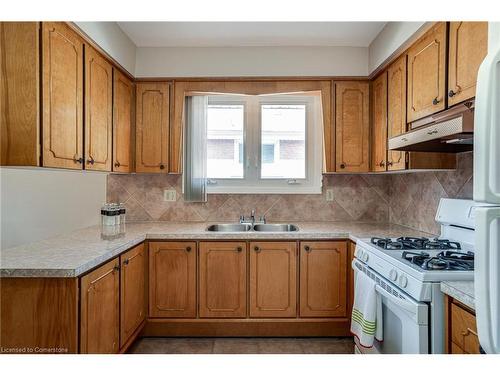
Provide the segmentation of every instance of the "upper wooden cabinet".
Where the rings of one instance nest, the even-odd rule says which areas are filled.
[[[136,90],[136,172],[143,172],[156,173],[167,172],[168,162],[169,126],[169,84],[164,82],[154,83],[141,83],[137,83]]]
[[[445,22],[439,22],[415,43],[408,50],[408,95],[407,118],[409,123],[421,118],[445,109],[446,103],[446,59],[447,37],[446,33],[447,25]]]
[[[295,317],[297,313],[296,308],[296,300],[297,296],[296,285],[296,263],[296,242],[251,242],[250,247],[250,317]]]
[[[324,242],[314,241],[302,242],[300,248],[300,317],[342,317],[346,316],[347,308],[347,245],[345,241]]]
[[[120,269],[121,267],[120,277],[120,347],[123,347],[146,318],[146,296],[145,292],[146,284],[146,279],[147,259],[144,244],[140,244],[120,256]]]
[[[246,316],[247,286],[247,254],[245,242],[200,242],[200,258],[199,271],[200,275],[199,284],[199,313],[200,317],[225,317],[242,318]]]
[[[117,353],[119,349],[119,323],[120,317],[119,313],[120,309],[119,304],[120,295],[119,288],[120,279],[119,270],[119,260],[116,258],[81,278],[81,303],[80,326],[80,353]]]
[[[43,41],[42,66],[43,76],[42,80],[43,98],[43,166],[76,169],[82,169],[84,160],[83,155],[83,40],[64,23],[44,22],[42,26]]]
[[[385,171],[387,167],[387,96],[387,73],[385,70],[378,78],[373,81],[372,86],[372,95],[371,99],[372,109],[372,171]]]
[[[0,165],[25,166],[38,166],[40,160],[39,149],[40,139],[39,114],[39,73],[40,69],[39,58],[39,38],[40,24],[36,22],[0,22],[0,143]]]
[[[131,137],[133,129],[134,90],[134,85],[132,81],[116,69],[113,72],[114,81],[113,88],[113,162],[112,170],[118,172],[133,172],[132,161],[132,148]]]
[[[387,73],[387,117],[388,139],[406,132],[406,95],[407,91],[406,84],[407,66],[406,62],[407,56],[403,55],[388,68]],[[388,151],[387,170],[402,170],[406,168],[405,156],[405,152],[399,151]]]
[[[369,82],[346,82],[335,82],[335,117],[336,139],[336,172],[365,172],[369,171],[370,118],[369,117]]]
[[[105,171],[111,171],[112,151],[112,99],[113,88],[112,65],[90,46],[85,46],[85,52],[85,156],[86,162],[85,169]]]
[[[450,106],[471,98],[475,96],[477,76],[479,66],[486,56],[487,52],[488,34],[488,22],[450,22],[449,59],[448,82],[448,101]]]
[[[192,318],[196,317],[196,243],[192,242],[149,242],[149,315],[152,317],[179,317]]]

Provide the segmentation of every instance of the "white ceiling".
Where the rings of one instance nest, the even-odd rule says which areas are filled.
[[[233,47],[256,46],[339,46],[368,47],[385,25],[385,22],[117,22],[121,29],[127,34],[137,47]]]

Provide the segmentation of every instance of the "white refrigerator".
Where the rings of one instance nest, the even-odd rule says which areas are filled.
[[[475,250],[475,304],[478,333],[481,346],[486,353],[500,353],[500,23],[489,23],[489,44],[488,53],[479,70],[476,95],[474,139],[474,199],[478,204],[475,209],[476,231]]]

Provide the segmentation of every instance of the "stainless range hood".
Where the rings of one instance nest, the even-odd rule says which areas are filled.
[[[427,152],[446,152],[451,153],[471,151],[473,147],[474,111],[474,100],[471,100],[444,111],[416,121],[410,124],[410,130],[405,133],[389,139],[388,144],[389,150]]]

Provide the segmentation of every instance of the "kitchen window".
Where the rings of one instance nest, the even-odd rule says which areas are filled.
[[[208,193],[321,193],[322,146],[322,134],[321,101],[319,95],[270,95],[254,96],[232,95],[208,95],[207,122],[207,171]]]

